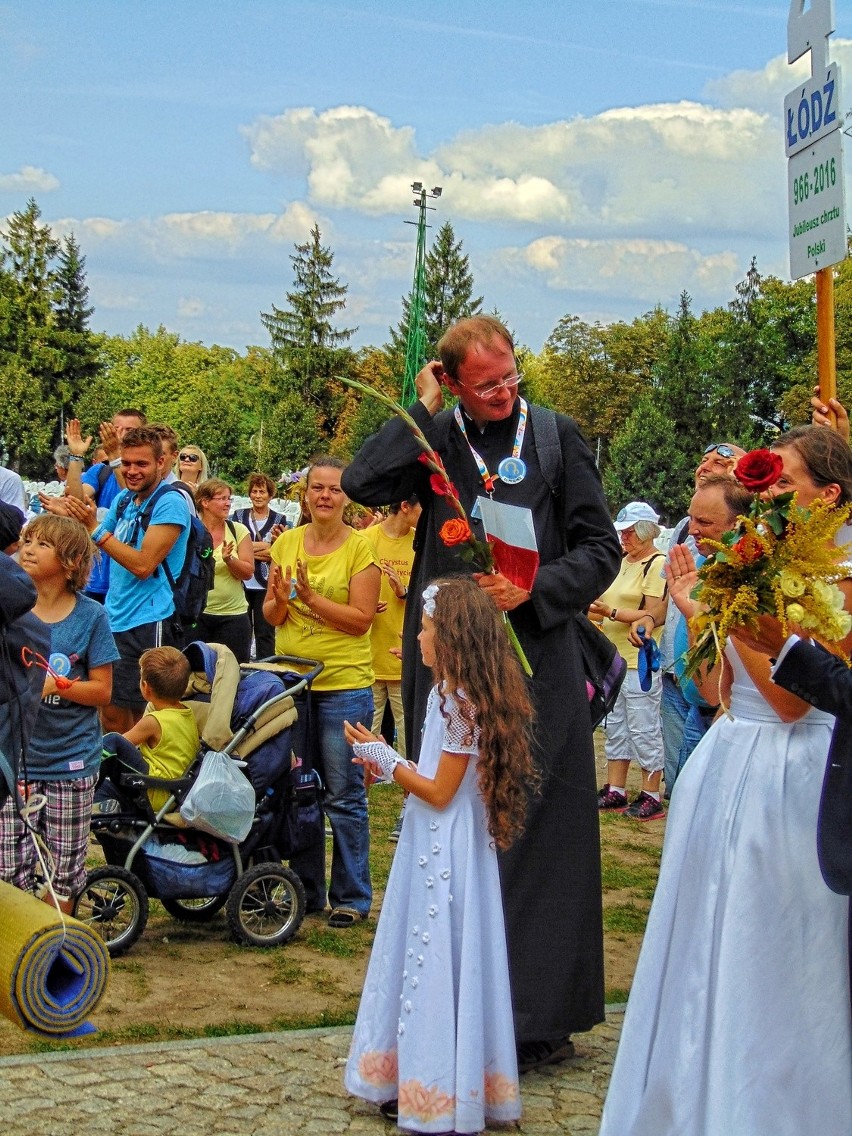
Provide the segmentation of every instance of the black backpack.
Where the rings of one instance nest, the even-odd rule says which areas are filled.
[[[172,590],[175,607],[175,613],[185,628],[193,626],[198,620],[206,606],[208,593],[213,584],[214,576],[213,541],[208,531],[197,517],[190,515],[188,539],[184,561],[177,578],[173,577],[165,558],[160,565]],[[165,492],[183,492],[164,482],[151,495],[136,518],[136,527],[129,543],[134,545],[140,529],[144,533],[148,529],[155,504]],[[118,505],[117,520],[122,517],[133,495],[129,489]]]
[[[626,676],[627,664],[607,637],[593,625],[584,612],[575,612],[575,626],[583,663],[592,727],[600,724],[613,707]],[[543,476],[553,497],[558,499],[563,469],[563,461],[554,411],[531,403],[530,414],[536,451]],[[656,562],[654,557],[646,566],[643,575],[647,575],[651,563]]]

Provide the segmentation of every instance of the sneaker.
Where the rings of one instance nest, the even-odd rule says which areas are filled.
[[[612,811],[623,812],[628,806],[628,801],[626,795],[611,789],[607,783],[598,793],[598,808],[602,811]]]
[[[630,806],[623,811],[624,816],[643,821],[662,818],[666,814],[662,803],[643,790]]]
[[[401,834],[404,817],[404,806],[403,806],[391,832],[388,837],[389,842],[398,843]]]

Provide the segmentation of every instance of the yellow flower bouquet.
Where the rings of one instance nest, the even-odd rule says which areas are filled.
[[[735,470],[735,477],[756,494],[748,515],[738,517],[735,529],[722,535],[721,541],[706,541],[715,550],[698,570],[698,583],[692,594],[703,609],[689,621],[696,640],[687,655],[685,673],[689,678],[704,666],[712,667],[722,656],[730,629],[738,624],[757,630],[757,617],[764,613],[776,616],[785,631],[791,622],[799,625],[827,644],[843,640],[852,628],[852,616],[844,610],[844,597],[836,582],[849,576],[848,547],[834,543],[838,533],[852,512],[852,505],[838,506],[817,500],[807,508],[798,507],[794,492],[763,500],[759,493],[778,479],[766,458],[778,458],[764,450],[745,455]],[[748,477],[749,461],[759,454],[767,467],[763,483]]]

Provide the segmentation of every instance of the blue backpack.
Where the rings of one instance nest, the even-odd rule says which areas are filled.
[[[189,532],[184,561],[178,576],[174,577],[165,558],[158,567],[162,569],[172,591],[176,614],[185,628],[191,628],[199,619],[206,605],[208,593],[213,584],[214,574],[213,543],[209,532],[197,516],[189,516]],[[150,496],[137,517],[130,542],[134,546],[140,530],[144,533],[148,529],[156,502],[167,492],[179,492],[183,495],[185,491],[175,489],[171,484],[162,483]],[[121,518],[126,510],[133,495],[128,489],[117,506],[117,519]]]

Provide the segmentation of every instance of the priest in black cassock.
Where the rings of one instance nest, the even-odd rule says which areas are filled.
[[[605,590],[617,573],[622,556],[592,456],[573,419],[527,404],[518,391],[520,381],[511,333],[494,317],[480,316],[455,323],[439,342],[440,362],[428,363],[416,379],[419,400],[408,409],[444,462],[478,538],[485,538],[474,508],[478,496],[531,509],[541,565],[529,592],[499,574],[478,576],[480,585],[509,616],[533,670],[536,755],[543,779],[542,792],[530,801],[526,833],[500,860],[519,1061],[521,1072],[571,1055],[570,1034],[590,1029],[605,1017],[599,825],[592,734],[582,662],[574,628],[575,615]],[[417,495],[424,509],[417,527],[403,638],[403,697],[405,701],[408,754],[416,760],[432,674],[422,665],[416,643],[421,616],[420,594],[434,577],[472,570],[438,537],[442,523],[456,515],[443,497],[431,491],[429,470],[417,459],[421,452],[404,422],[396,416],[366,442],[342,476],[343,490],[358,503],[378,507]],[[457,408],[442,410],[442,382],[458,400]]]

